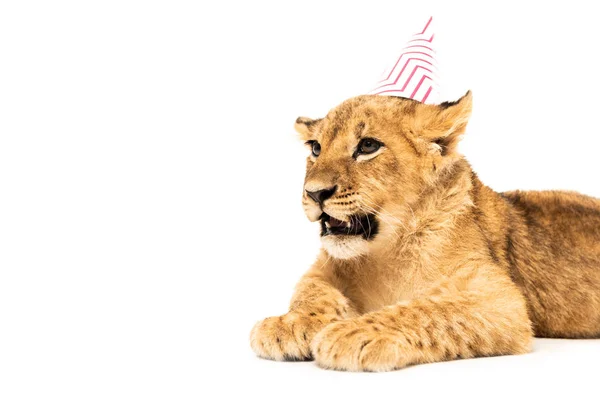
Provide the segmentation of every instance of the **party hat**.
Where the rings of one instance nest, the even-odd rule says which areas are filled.
[[[412,36],[393,65],[383,73],[382,78],[368,94],[399,96],[413,99],[425,103],[432,103],[436,101],[438,96],[438,84],[437,65],[433,46],[434,38],[432,23],[433,18],[431,16],[422,30]]]

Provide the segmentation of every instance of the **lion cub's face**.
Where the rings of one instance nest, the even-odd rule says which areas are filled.
[[[314,120],[303,117],[297,119],[295,127],[310,149],[303,192],[303,204],[306,214],[311,221],[320,221],[322,242],[325,250],[333,257],[344,259],[360,256],[387,244],[402,231],[409,229],[411,206],[418,202],[419,194],[435,183],[438,176],[458,158],[455,149],[459,137],[464,131],[471,109],[471,96],[469,92],[457,102],[427,105],[408,99],[384,96],[360,96],[346,101],[329,112],[325,118]]]

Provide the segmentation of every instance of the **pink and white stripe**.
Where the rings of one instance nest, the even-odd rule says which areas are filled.
[[[433,44],[434,36],[432,26],[432,17],[431,16],[422,31],[414,35],[404,48],[392,68],[385,72],[382,78],[377,84],[375,88],[368,93],[370,94],[400,96],[413,99],[425,103],[433,100],[436,89],[436,84],[435,79],[437,71],[435,52],[433,48]]]

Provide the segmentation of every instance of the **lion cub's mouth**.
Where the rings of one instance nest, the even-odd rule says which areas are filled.
[[[366,240],[371,239],[377,233],[378,227],[378,222],[374,214],[364,214],[362,215],[356,214],[349,216],[347,222],[339,220],[325,213],[323,213],[320,218],[321,226],[321,236],[335,235],[361,236]]]

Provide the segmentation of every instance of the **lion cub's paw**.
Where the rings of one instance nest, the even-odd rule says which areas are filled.
[[[363,319],[357,318],[338,322],[328,325],[316,335],[311,344],[312,353],[318,365],[324,368],[353,371],[388,371],[402,367],[406,364],[401,344],[402,340],[397,333],[377,324],[367,323]]]
[[[250,343],[252,348],[259,357],[280,361],[289,360],[308,360],[312,359],[310,348],[310,343],[315,334],[325,326],[326,322],[322,316],[312,316],[292,312],[278,317],[271,317],[257,323],[252,330],[250,336]]]

